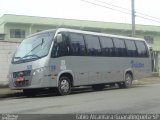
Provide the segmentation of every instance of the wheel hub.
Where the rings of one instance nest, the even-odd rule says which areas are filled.
[[[69,84],[67,80],[62,80],[61,83],[61,90],[64,92],[68,92],[69,88]]]

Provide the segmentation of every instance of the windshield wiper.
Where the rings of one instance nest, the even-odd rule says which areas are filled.
[[[14,59],[21,59],[21,57],[14,57]]]
[[[33,57],[40,58],[38,55],[34,54],[30,55],[25,55],[25,56],[20,59],[23,59],[29,57]]]
[[[38,55],[34,54],[30,55],[26,55],[23,57],[14,57],[14,59],[22,60],[27,57],[33,57],[40,58]]]
[[[44,43],[44,38],[42,38],[42,42],[29,51],[26,55],[25,54],[23,58],[22,56],[22,59],[29,56],[37,56],[35,57],[39,58],[39,56],[35,54],[29,55],[30,53],[40,46],[42,46]]]
[[[33,55],[27,55],[23,57],[14,57],[14,59],[18,59],[18,60],[14,62],[26,62],[24,61],[28,60],[30,59],[25,59],[23,58],[30,57],[35,57],[31,59],[41,58],[37,55],[35,54],[31,54]]]

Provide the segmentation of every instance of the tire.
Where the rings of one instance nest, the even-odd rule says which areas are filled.
[[[125,81],[123,82],[118,83],[120,89],[121,88],[130,88],[132,85],[133,77],[130,73],[126,73],[125,77]]]
[[[37,92],[37,90],[35,89],[23,89],[23,94],[28,97],[32,97],[36,96]]]
[[[93,85],[92,88],[93,90],[98,91],[103,90],[105,87],[105,85]]]
[[[57,91],[58,95],[61,95],[62,96],[70,94],[71,90],[71,83],[69,78],[64,76],[65,77],[61,77],[59,81]]]

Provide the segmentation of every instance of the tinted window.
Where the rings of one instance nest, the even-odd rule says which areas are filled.
[[[10,29],[10,38],[25,38],[25,30],[21,29]]]
[[[112,39],[114,40],[115,50],[115,52],[116,56],[121,57],[122,56],[126,56],[127,54],[126,55],[126,50],[124,40],[116,38]]]
[[[126,45],[127,49],[127,56],[132,57],[136,57],[137,55],[137,51],[134,41],[129,40],[125,40]]]
[[[67,36],[63,34],[62,37],[62,42],[57,42],[57,40],[55,40],[54,45],[52,49],[51,57],[59,57],[69,55],[69,47],[67,43],[68,37]]]
[[[147,57],[148,55],[148,53],[146,49],[145,43],[141,41],[136,41],[136,45],[138,50],[138,56],[141,57]]]
[[[70,34],[70,44],[72,52],[72,55],[77,55],[75,56],[81,55],[79,56],[84,55],[85,55],[85,45],[84,40],[82,35],[78,34]]]
[[[107,56],[114,56],[114,47],[113,42],[111,38],[104,37],[100,37],[100,40],[102,48],[102,55]]]
[[[97,36],[85,35],[86,44],[87,50],[87,54],[90,56],[97,56],[101,54],[101,49],[98,37]]]

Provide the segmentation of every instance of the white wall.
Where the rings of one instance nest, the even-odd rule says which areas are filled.
[[[4,41],[0,41],[0,86],[7,85],[8,83],[8,79],[7,77],[9,69],[9,65],[11,61],[12,56],[15,51],[17,47],[20,43],[14,42]]]

